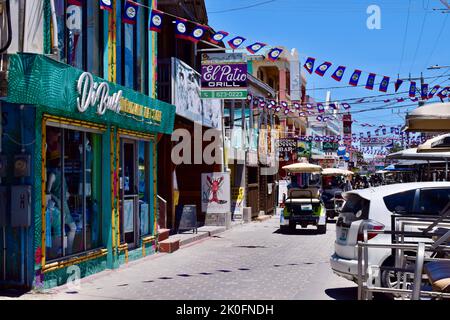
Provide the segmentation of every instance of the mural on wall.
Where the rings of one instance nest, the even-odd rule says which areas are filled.
[[[209,213],[227,213],[231,211],[230,181],[230,173],[207,173],[202,175],[202,212]]]
[[[172,104],[176,106],[176,114],[204,126],[221,130],[222,126],[222,101],[218,99],[201,99],[200,95],[201,89],[201,81],[200,74],[198,73],[188,65],[180,60],[172,57]]]

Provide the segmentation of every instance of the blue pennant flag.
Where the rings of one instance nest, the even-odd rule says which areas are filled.
[[[196,24],[195,24],[193,28],[190,37],[189,35],[189,40],[190,40],[195,43],[197,43],[202,39],[206,32],[208,28],[208,27],[202,25]]]
[[[342,103],[342,105],[345,110],[349,110],[351,108],[350,104],[346,103]]]
[[[336,70],[332,76],[333,79],[337,81],[341,81],[345,72],[346,68],[345,66],[339,66]]]
[[[100,3],[100,9],[105,10],[111,12],[113,11],[113,7],[112,0],[101,0]]]
[[[176,32],[175,37],[179,39],[190,40],[190,37],[187,32],[187,25],[188,21],[182,18],[179,18],[175,20],[176,28]]]
[[[246,39],[246,38],[238,36],[228,41],[229,46],[233,49],[238,49]]]
[[[356,69],[352,75],[350,79],[349,84],[353,86],[357,86],[362,72],[363,71],[359,70]]]
[[[440,85],[436,85],[436,87],[435,85],[431,91],[430,91],[428,95],[428,99],[432,99],[437,92],[440,88]]]
[[[162,28],[163,19],[164,15],[163,12],[161,12],[157,10],[152,10],[151,13],[149,25],[149,30],[157,32],[161,32]]]
[[[404,81],[400,79],[397,79],[395,83],[395,92],[397,92]]]
[[[375,81],[376,74],[372,73],[370,73],[367,80],[366,87],[364,88],[371,90],[373,90]]]
[[[422,84],[421,87],[421,96],[422,100],[426,100],[428,98],[428,94],[429,86],[428,84]]]
[[[413,98],[414,97],[416,96],[416,82],[412,81],[410,83],[409,96]]]
[[[136,4],[131,2],[125,1],[124,9],[123,14],[123,19],[122,17],[123,23],[130,24],[136,24],[137,18],[138,8],[140,8]]]
[[[328,62],[324,62],[316,69],[315,73],[321,76],[325,76],[324,75],[328,70],[331,67],[332,63]]]
[[[387,92],[387,89],[389,85],[390,79],[390,77],[385,76],[380,84],[380,86],[379,91],[383,92]]]
[[[251,54],[256,54],[258,52],[268,44],[257,42],[251,45],[246,48]]]
[[[310,57],[309,56],[306,62],[305,62],[304,67],[311,75],[314,69],[315,61],[317,59]]]
[[[443,103],[444,101],[444,99],[449,95],[450,91],[450,87],[446,87],[444,88],[438,93],[438,97],[440,98]]]
[[[219,31],[210,37],[210,42],[217,45],[223,41],[223,39],[229,35],[229,33],[224,31]]]
[[[275,62],[280,56],[283,51],[283,49],[279,48],[274,48],[270,50],[267,57],[270,61]]]

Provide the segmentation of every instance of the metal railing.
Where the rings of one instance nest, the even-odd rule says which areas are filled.
[[[431,291],[423,289],[423,280],[427,280],[423,276],[423,269],[425,262],[438,261],[449,261],[446,257],[450,252],[450,245],[444,245],[450,238],[450,230],[445,233],[432,231],[435,227],[450,228],[450,220],[445,217],[438,217],[439,223],[436,223],[436,217],[393,217],[394,231],[370,231],[371,233],[384,234],[390,234],[392,237],[392,243],[380,244],[372,243],[368,243],[368,230],[364,229],[364,241],[358,242],[357,246],[358,256],[358,300],[370,300],[375,292],[392,294],[400,297],[406,299],[418,300],[422,297],[435,298],[450,298],[449,293]],[[385,267],[374,265],[369,265],[369,249],[391,249],[395,260],[394,267]],[[395,272],[397,279],[396,287],[392,288],[378,287],[374,285],[374,280],[384,270]],[[445,258],[441,258],[435,257],[437,253],[443,254]],[[409,231],[408,228],[413,228],[421,231]],[[424,241],[417,241],[417,238],[424,238]],[[434,242],[433,238],[438,238]]]

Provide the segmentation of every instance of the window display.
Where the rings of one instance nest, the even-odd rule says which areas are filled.
[[[47,126],[46,132],[47,144],[46,173],[47,177],[46,190],[46,234],[47,260],[51,260],[97,248],[101,245],[100,207],[101,195],[101,138],[98,134],[88,133],[81,131],[65,129]]]

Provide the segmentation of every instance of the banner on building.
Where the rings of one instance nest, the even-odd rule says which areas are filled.
[[[246,55],[239,53],[202,53],[202,60],[201,93],[201,99],[247,99],[248,94],[247,87],[247,71],[248,73]]]
[[[230,173],[225,173],[220,172],[216,173],[208,173],[202,174],[201,182],[202,186],[202,212],[207,213],[226,213],[231,212],[230,178]]]
[[[181,61],[172,57],[172,104],[176,106],[176,114],[204,126],[216,129],[222,129],[222,101],[218,99],[211,99],[205,100],[200,98],[200,75],[188,65]]]
[[[311,142],[305,141],[297,141],[297,154],[298,158],[305,158],[309,159],[311,156],[311,152],[312,146]]]

